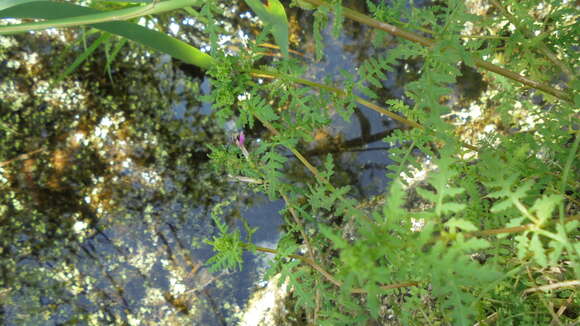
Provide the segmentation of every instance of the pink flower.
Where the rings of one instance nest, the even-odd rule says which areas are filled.
[[[234,137],[234,138],[236,145],[240,148],[244,148],[245,136],[242,130],[239,134]]]
[[[240,133],[234,136],[234,141],[236,145],[242,152],[242,154],[247,158],[245,159],[249,159],[249,154],[244,144],[245,140],[245,136],[243,131],[240,132]]]

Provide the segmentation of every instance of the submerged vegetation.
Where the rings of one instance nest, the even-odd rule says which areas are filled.
[[[3,42],[4,69],[13,79],[2,86],[1,147],[3,190],[1,248],[3,282],[0,292],[4,313],[11,323],[41,321],[44,302],[26,302],[26,296],[40,298],[47,289],[84,296],[86,301],[98,302],[82,289],[100,286],[90,281],[93,270],[77,271],[73,260],[60,267],[25,261],[30,254],[46,262],[68,250],[79,260],[92,256],[92,249],[70,245],[92,237],[108,238],[100,229],[107,218],[128,238],[135,231],[130,209],[114,215],[116,195],[107,186],[121,183],[132,208],[156,234],[172,233],[200,207],[211,217],[218,234],[206,235],[216,254],[206,262],[213,273],[243,268],[243,252],[262,252],[275,255],[267,274],[289,284],[291,290],[287,302],[294,313],[280,317],[279,324],[358,325],[375,323],[389,325],[559,325],[572,324],[579,316],[580,263],[578,173],[579,118],[578,39],[577,9],[573,2],[550,0],[345,1],[297,0],[290,2],[247,0],[236,5],[215,0],[169,0],[132,5],[138,1],[97,1],[81,4],[46,1],[4,2],[0,17],[12,19],[0,28]],[[341,153],[361,146],[375,136],[367,132],[360,143],[318,136],[339,117],[347,121],[368,109],[392,120],[398,127],[381,136],[392,164],[383,167],[391,182],[372,199],[341,177]],[[242,186],[249,202],[255,192],[283,202],[284,229],[275,249],[254,244],[255,228],[235,212],[238,199],[224,195]],[[9,44],[28,42],[39,50],[69,52],[52,34],[17,34],[35,30],[83,26],[83,39],[69,47],[92,40],[72,64],[50,71],[47,63],[19,67]],[[330,72],[311,72],[305,62],[327,60],[334,55],[323,44],[327,26],[336,39],[355,21],[372,40],[373,48],[355,69]],[[148,318],[156,303],[123,302],[123,307],[89,318],[96,306],[49,303],[59,307],[59,319],[87,323]],[[202,93],[198,83],[186,78],[176,90],[171,87],[171,61],[152,57],[137,43],[168,54],[200,76],[208,76],[211,91]],[[159,280],[146,275],[155,263],[153,248],[149,256],[119,278],[134,278],[134,292]],[[146,296],[167,302],[179,312],[190,310],[196,291],[176,291]],[[163,103],[185,98],[188,103],[211,103],[211,114],[167,112]],[[174,274],[199,271],[202,265],[179,252],[171,254]],[[103,66],[82,71],[83,78],[69,78],[97,50],[107,56]],[[113,85],[114,76],[144,69],[143,65],[157,65],[152,76],[138,74],[121,88]],[[225,16],[237,24],[244,5],[257,16],[245,15],[252,25],[244,34],[222,21]],[[190,19],[194,28],[181,39],[169,27],[173,19]],[[305,55],[297,46],[298,33],[311,35],[313,50]],[[311,26],[297,26],[295,12],[311,12]],[[107,145],[99,135],[115,132],[121,141]],[[158,214],[176,214],[173,223],[159,224]],[[158,162],[158,168],[133,174],[128,171],[145,169],[147,160]],[[63,122],[52,113],[56,102],[65,110]],[[188,203],[192,205],[167,210],[159,203]],[[42,98],[19,95],[43,87]],[[46,171],[33,162],[38,155],[51,167]],[[78,156],[91,157],[90,165],[75,164]],[[166,251],[191,244],[170,245],[160,237]],[[112,171],[126,171],[125,178],[108,177]],[[45,203],[57,201],[59,209],[51,212]],[[398,71],[406,72],[406,80],[393,80]],[[113,238],[107,250],[121,250]],[[66,148],[55,147],[56,140],[68,142]],[[59,278],[75,281],[64,288]],[[327,144],[324,148],[313,146],[323,138]],[[179,313],[172,322],[186,323]],[[138,165],[125,166],[127,156]],[[77,38],[78,34],[63,33],[61,37]],[[127,261],[140,253],[126,252]],[[116,286],[118,297],[123,298],[122,286]],[[23,229],[36,238],[23,237]],[[157,241],[141,246],[155,248]],[[74,96],[61,95],[72,89]],[[241,43],[228,42],[238,36]]]

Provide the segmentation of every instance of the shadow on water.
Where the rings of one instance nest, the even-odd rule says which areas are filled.
[[[66,82],[49,90],[47,81],[70,62],[67,57],[50,58],[56,53],[65,53],[56,35],[15,36],[2,51],[5,59],[0,66],[1,83],[0,172],[0,318],[5,325],[232,325],[267,266],[267,259],[246,253],[243,271],[210,273],[204,263],[213,253],[203,241],[217,234],[211,218],[211,208],[218,203],[228,201],[223,217],[234,225],[242,215],[259,231],[253,236],[257,245],[275,248],[283,222],[278,212],[284,207],[281,201],[272,202],[222,175],[217,175],[208,164],[206,144],[228,143],[229,136],[223,126],[217,125],[208,104],[200,102],[199,95],[210,90],[207,81],[199,82],[200,72],[174,63],[166,57],[146,55],[141,48],[129,44],[136,57],[119,59],[111,68],[111,79],[107,76],[104,56],[95,56]],[[330,128],[315,135],[315,144],[304,145],[307,156],[316,162],[328,154],[334,155],[339,183],[353,185],[355,197],[363,198],[382,193],[389,181],[385,176],[385,168],[390,162],[382,139],[398,126],[390,120],[364,108],[357,108],[350,122],[335,116]],[[333,40],[329,27],[323,32],[326,57],[318,63],[305,59],[308,66],[306,77],[317,80],[340,75],[341,68],[354,74],[358,62],[376,54],[371,45],[372,32],[355,23],[346,23],[344,35]],[[396,70],[387,77],[385,98],[400,97],[402,81],[409,76]],[[300,26],[312,26],[312,15],[293,9],[290,13]],[[310,31],[301,31],[303,50],[312,57]],[[74,40],[73,32],[66,31],[63,36]],[[82,44],[74,43],[73,50],[82,51]]]

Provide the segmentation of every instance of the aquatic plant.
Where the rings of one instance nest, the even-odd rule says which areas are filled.
[[[314,12],[313,30],[318,60],[324,57],[321,34],[328,20],[333,19],[333,34],[340,35],[345,20],[353,20],[373,28],[377,50],[384,46],[387,33],[398,38],[396,46],[365,61],[355,75],[345,72],[325,84],[303,78],[302,62],[291,55],[285,7],[277,0],[246,2],[263,22],[263,30],[244,52],[233,54],[218,44],[214,15],[224,10],[216,1],[170,0],[103,12],[93,8],[51,1],[3,2],[0,17],[47,19],[42,22],[0,26],[0,34],[12,34],[31,30],[85,25],[138,42],[208,71],[213,91],[207,96],[222,123],[234,119],[240,129],[263,126],[269,134],[258,143],[244,145],[242,133],[233,145],[208,145],[215,168],[248,183],[249,188],[285,202],[286,230],[275,249],[253,245],[251,226],[244,224],[246,236],[221,221],[218,208],[213,216],[221,234],[208,241],[218,252],[210,261],[216,269],[241,268],[241,254],[247,250],[276,254],[269,275],[280,273],[293,289],[294,303],[302,309],[304,322],[326,325],[350,325],[392,318],[404,324],[526,324],[566,323],[579,316],[576,290],[580,276],[580,258],[577,172],[579,81],[574,72],[578,69],[573,5],[558,1],[492,1],[484,12],[477,12],[466,1],[449,0],[426,6],[407,6],[409,1],[365,2],[372,17],[343,6],[342,1],[296,0],[292,4]],[[386,138],[394,164],[385,168],[392,180],[388,189],[370,205],[350,195],[351,187],[334,185],[334,157],[330,155],[316,163],[302,154],[303,144],[312,141],[312,134],[330,124],[332,110],[348,120],[358,104],[396,120],[402,127]],[[185,7],[205,22],[210,42],[209,54],[168,35],[125,20]],[[406,98],[382,100],[378,92],[390,71],[409,58],[421,61],[417,78],[404,85]],[[481,71],[489,84],[488,89],[474,100],[454,101],[454,87],[464,72],[461,65]],[[282,54],[264,67],[257,64],[264,56],[260,45],[271,33]],[[312,175],[308,182],[291,182],[286,169],[291,163],[288,152]],[[469,128],[477,128],[476,121],[461,120],[460,113],[468,115],[477,108],[493,118],[470,137]],[[434,166],[423,183],[413,183],[408,177],[414,168],[422,168],[427,160]],[[419,209],[411,203],[420,200]]]

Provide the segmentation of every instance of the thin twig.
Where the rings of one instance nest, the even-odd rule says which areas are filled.
[[[565,287],[580,287],[580,280],[568,280],[570,281],[566,281],[545,285],[532,287],[527,289],[522,293],[527,294],[540,291],[548,291],[557,289]]]
[[[488,236],[506,233],[516,233],[525,231],[537,226],[536,224],[528,224],[526,225],[518,226],[514,227],[502,228],[478,231],[466,233],[464,237],[466,238],[477,237]],[[576,220],[580,220],[580,214],[568,218],[564,220],[564,224],[565,223]],[[553,222],[558,222],[557,220]]]
[[[312,246],[309,238],[306,233],[305,227],[303,226],[299,217],[294,208],[290,203],[289,199],[285,194],[281,193],[281,195],[294,221],[298,227],[301,235],[306,245],[307,249],[307,253],[311,261],[316,261],[315,254],[314,250]]]
[[[331,92],[341,96],[347,96],[348,94],[344,90],[305,79],[286,75],[282,75],[276,72],[259,70],[251,70],[250,73],[255,77],[272,79],[277,78],[286,78],[296,83]],[[423,129],[423,126],[416,122],[411,120],[409,120],[383,108],[358,96],[354,96],[355,101],[379,113],[387,116],[401,123],[410,127]]]
[[[0,168],[8,165],[16,161],[29,159],[31,157],[36,154],[45,150],[47,149],[44,146],[40,148],[27,153],[21,154],[14,158],[6,161],[0,162]]]
[[[299,231],[306,245],[307,249],[307,253],[309,257],[312,261],[316,261],[315,252],[309,238],[306,233],[306,230],[294,208],[290,203],[290,201],[285,194],[281,193],[281,195],[294,221],[299,229]],[[320,291],[318,287],[318,279],[314,280],[317,284],[316,286],[316,290],[315,299],[316,307],[314,311],[313,316],[314,321],[316,321],[318,317],[318,312],[320,308]]]
[[[250,72],[254,77],[271,79],[278,78],[286,78],[296,83],[332,92],[340,96],[347,96],[347,92],[341,89],[300,78],[281,74],[274,72],[258,70],[251,70]],[[397,114],[387,110],[377,105],[358,96],[353,95],[354,100],[360,104],[377,112],[383,115],[385,115],[407,126],[412,128],[425,129],[425,127],[415,121],[407,119]],[[460,144],[464,147],[474,151],[478,151],[478,147],[463,142]]]
[[[299,152],[295,148],[287,147],[306,167],[316,178],[320,182],[327,184],[334,188],[327,179],[322,176],[316,167],[315,167]],[[255,115],[256,119],[258,119],[271,133],[275,135],[279,135],[281,133],[277,129],[268,122]]]
[[[294,221],[299,227],[299,231],[306,244],[309,256],[312,261],[315,261],[314,251],[308,236],[307,235],[305,230],[294,208],[292,207],[288,198],[285,194],[281,194],[282,197]]]
[[[264,47],[279,50],[280,50],[280,48],[279,46],[268,43],[261,43],[257,46]],[[291,49],[287,50],[291,53],[295,54],[302,57],[306,57],[306,55],[298,51]]]
[[[574,297],[574,293],[571,295],[570,295],[565,304],[562,304],[556,313],[557,316],[559,317],[563,316],[562,315],[570,304],[571,304]],[[555,324],[553,321],[550,326],[555,325]]]
[[[308,258],[301,255],[291,254],[287,257],[300,260],[306,263],[319,272],[331,283],[338,287],[342,287],[343,283],[337,280],[329,273],[316,263]],[[388,290],[406,287],[412,287],[420,285],[418,282],[405,282],[403,283],[397,283],[385,285],[381,285],[380,289],[384,290]],[[254,248],[258,251],[273,254],[278,254],[278,251],[270,248],[261,247],[257,246],[251,246],[247,245],[248,248]],[[350,290],[352,294],[365,294],[368,292],[361,288],[355,288]]]
[[[546,310],[549,312],[553,319],[554,322],[554,320],[558,320],[557,324],[561,324],[558,319],[558,318],[554,312],[552,307],[549,306],[543,296],[538,295],[537,293],[537,297],[541,303],[545,306]],[[537,284],[536,280],[533,276],[531,270],[529,266],[526,266],[526,271],[529,279],[533,284]]]
[[[499,318],[499,314],[498,312],[494,312],[483,320],[474,324],[474,326],[478,326],[491,325],[495,323]]]

